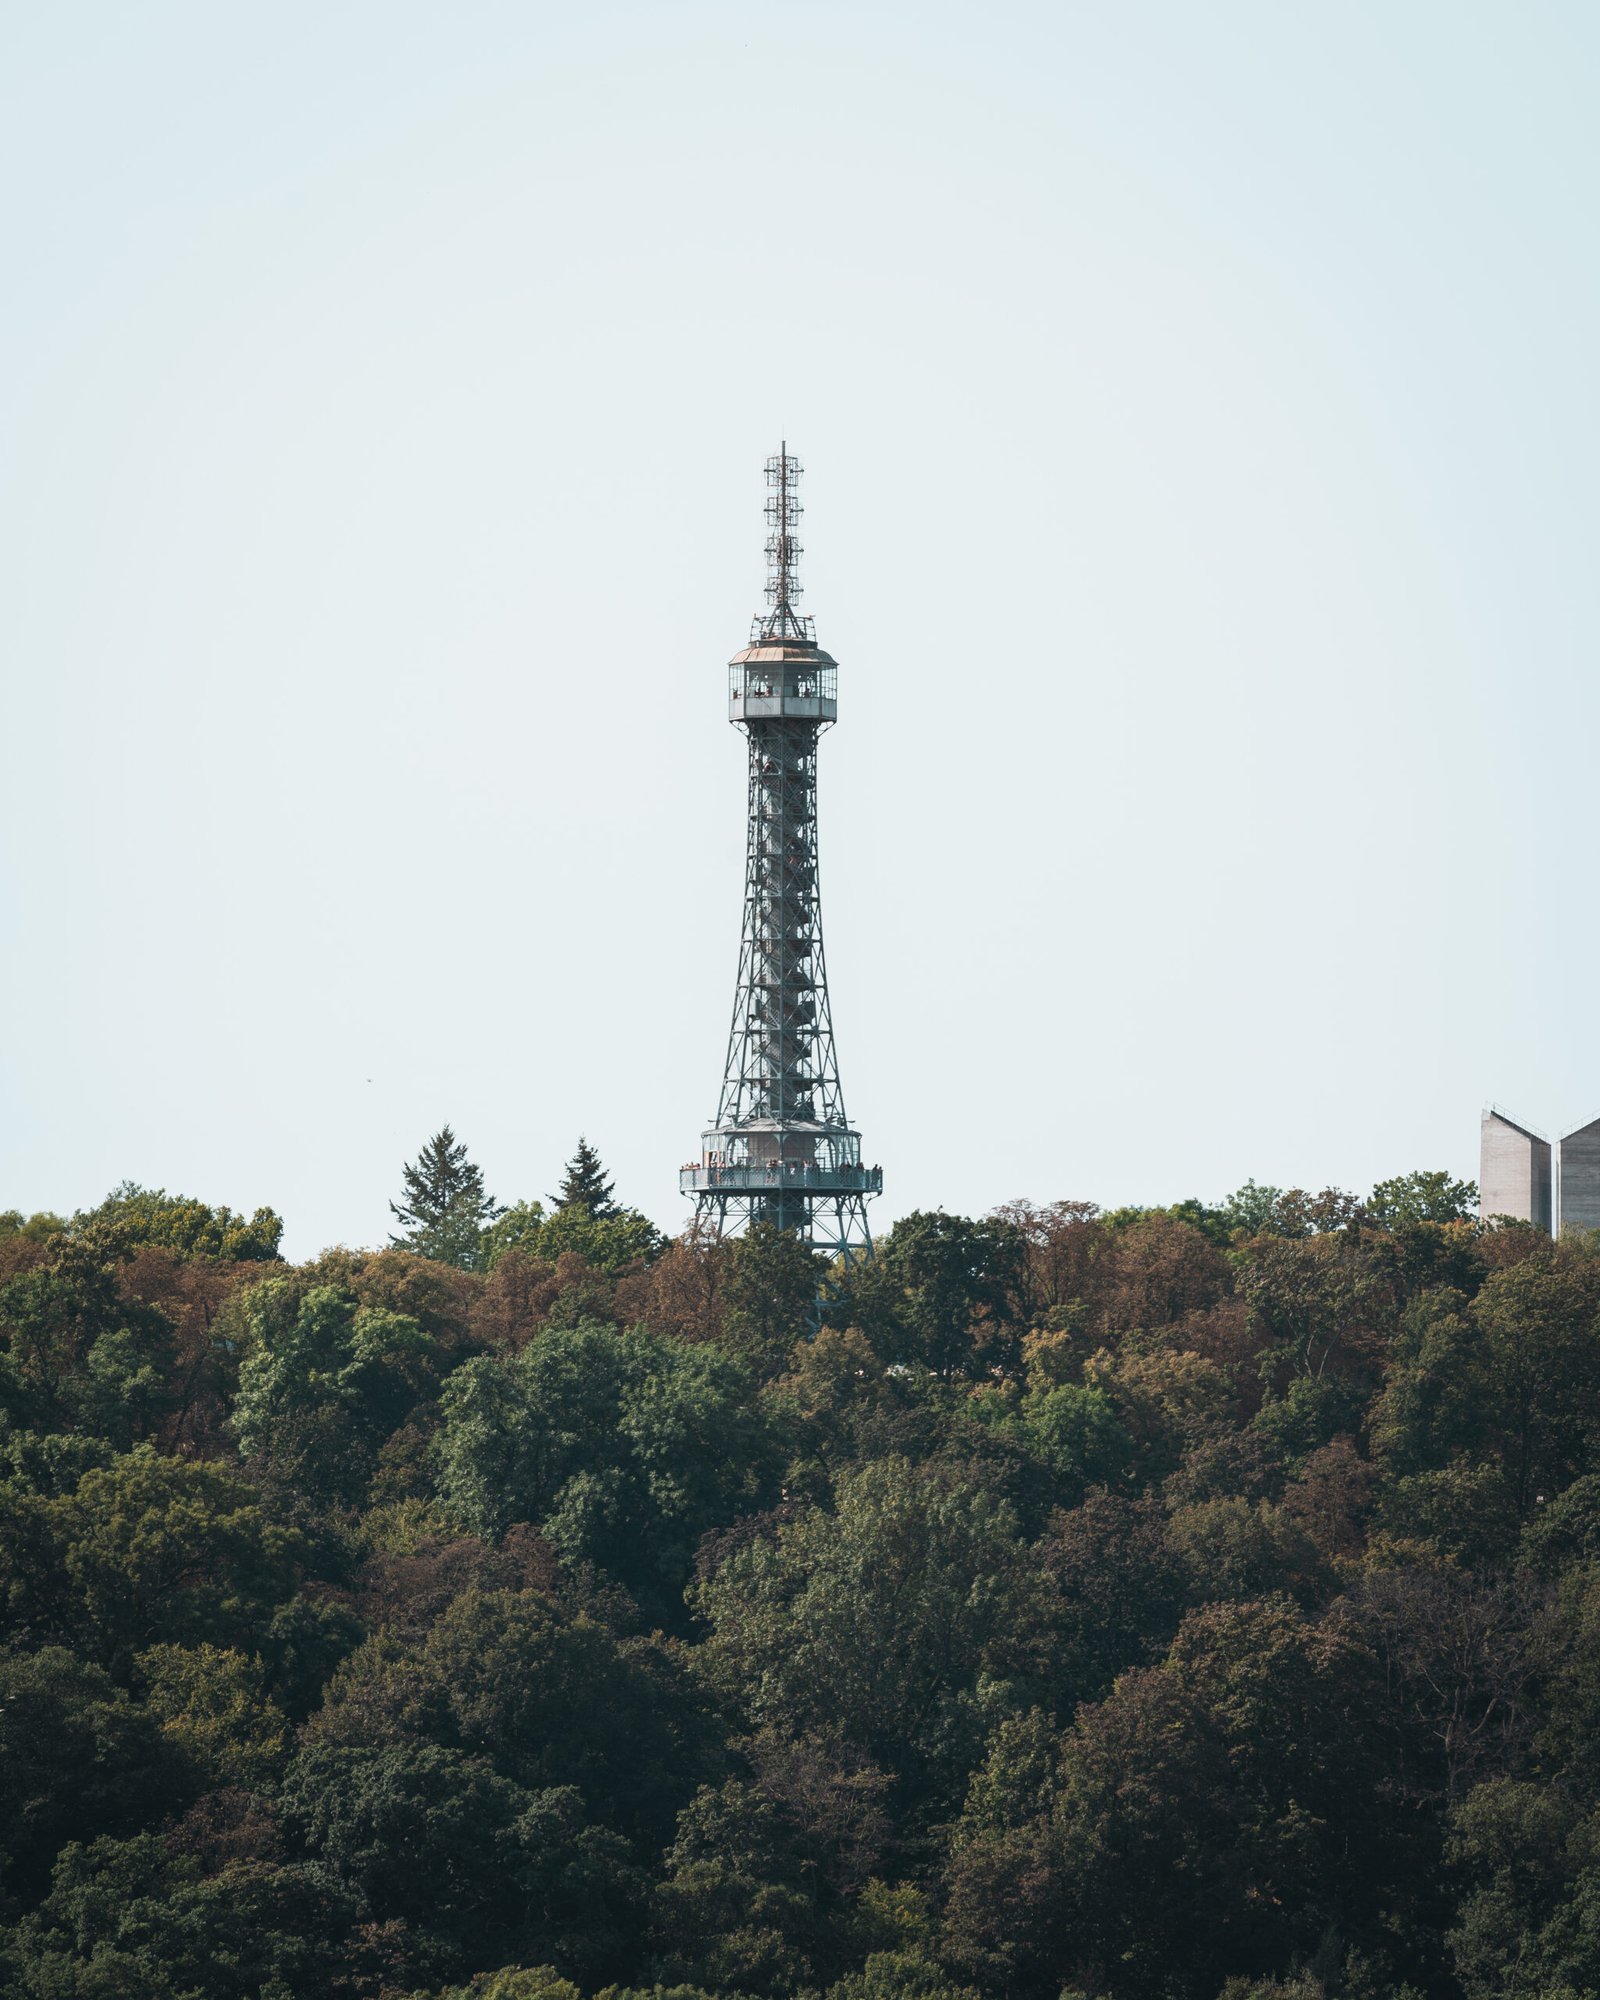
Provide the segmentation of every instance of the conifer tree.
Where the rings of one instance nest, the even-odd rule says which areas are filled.
[[[390,1236],[391,1243],[432,1259],[468,1269],[479,1268],[483,1255],[482,1232],[504,1209],[484,1189],[482,1169],[468,1159],[466,1149],[448,1125],[428,1141],[416,1161],[403,1167],[404,1196],[401,1204],[389,1203],[392,1214],[404,1225],[403,1234]]]
[[[551,1199],[557,1210],[581,1208],[593,1219],[611,1218],[619,1212],[613,1198],[613,1182],[605,1172],[597,1152],[581,1134],[576,1152],[566,1167],[560,1190]]]

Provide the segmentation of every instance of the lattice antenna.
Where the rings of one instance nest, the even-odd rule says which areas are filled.
[[[803,551],[795,532],[803,510],[797,490],[802,468],[798,459],[788,453],[785,440],[779,454],[766,460],[765,475],[769,493],[764,507],[769,530],[765,548],[769,575],[764,589],[770,607],[764,618],[758,620],[752,637],[769,640],[792,639],[814,644],[814,620],[800,615],[794,607],[803,590],[798,578],[798,561]]]

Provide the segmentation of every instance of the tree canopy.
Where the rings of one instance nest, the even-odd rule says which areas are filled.
[[[496,1204],[448,1128],[409,1170],[400,1241],[285,1263],[275,1218],[126,1186],[78,1216],[0,1217],[0,1992],[39,2000],[1254,2000],[1586,2000],[1600,1985],[1600,1242],[1478,1222],[1470,1185],[1434,1171],[1394,1176],[1363,1197],[1249,1184],[1223,1200],[1103,1212],[1083,1199],[907,1214],[849,1270],[776,1229],[663,1241],[582,1144],[554,1203]]]

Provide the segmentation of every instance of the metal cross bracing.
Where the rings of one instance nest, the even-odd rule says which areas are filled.
[[[784,448],[768,465],[768,611],[730,666],[730,719],[747,734],[749,763],[745,893],[739,972],[717,1118],[702,1136],[701,1159],[680,1171],[680,1187],[695,1198],[699,1217],[719,1235],[763,1218],[847,1260],[870,1249],[866,1202],[881,1189],[881,1169],[862,1165],[860,1136],[848,1123],[839,1082],[825,964],[818,883],[816,746],[837,713],[837,662],[816,646],[812,622],[795,611],[799,464]]]
[[[787,452],[786,440],[779,453],[766,461],[765,478],[769,490],[764,512],[771,531],[766,542],[768,573],[765,589],[769,607],[766,615],[753,621],[752,644],[764,639],[794,639],[806,644],[814,641],[814,620],[800,615],[793,607],[803,591],[797,576],[798,561],[804,550],[794,533],[803,512],[797,489],[802,469],[798,460]]]

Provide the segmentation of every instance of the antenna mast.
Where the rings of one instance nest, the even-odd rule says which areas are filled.
[[[751,641],[792,639],[804,643],[814,643],[814,621],[797,613],[793,606],[803,593],[796,571],[803,548],[794,533],[803,511],[797,490],[803,467],[797,458],[788,454],[785,440],[779,454],[766,460],[765,473],[769,494],[764,507],[769,530],[765,548],[769,575],[764,589],[770,607],[765,617],[754,621]]]

